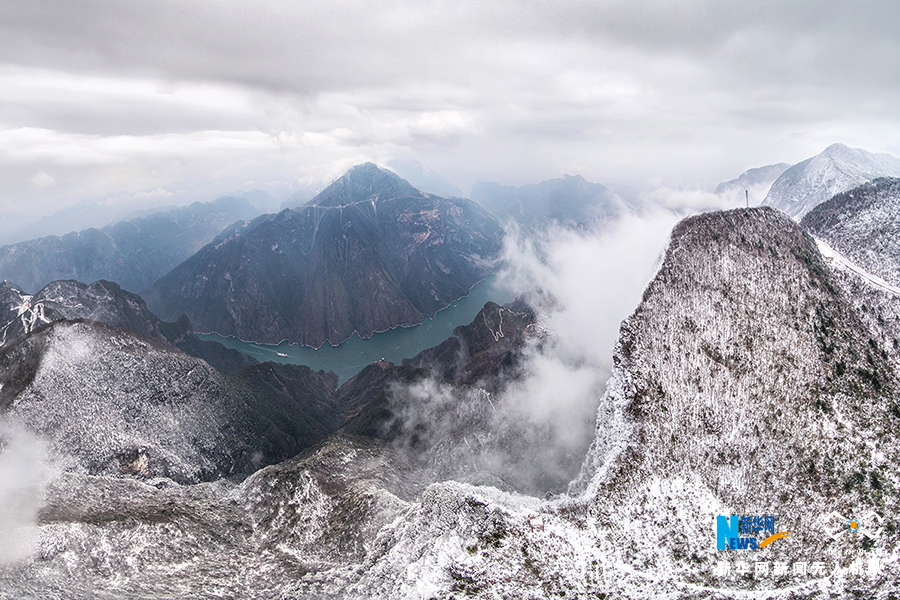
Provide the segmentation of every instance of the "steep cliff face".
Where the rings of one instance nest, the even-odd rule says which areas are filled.
[[[463,296],[493,268],[490,262],[500,252],[502,231],[495,220],[473,203],[463,199],[445,199],[420,193],[394,174],[369,164],[354,168],[299,210],[264,216],[243,227],[231,229],[159,281],[147,295],[148,304],[165,319],[187,314],[197,329],[261,342],[278,343],[285,339],[316,347],[327,341],[337,345],[356,332],[364,338],[399,325],[413,325]]]
[[[340,421],[332,399],[337,378],[302,367],[265,364],[245,369],[237,378],[227,378],[204,362],[141,335],[95,322],[59,321],[43,326],[0,351],[0,407],[4,423],[26,428],[50,443],[53,456],[65,469],[92,474],[135,475],[146,478],[163,476],[182,482],[195,482],[253,470],[289,457],[335,431]]]
[[[861,149],[850,148],[842,144],[833,144],[817,155],[799,163],[784,171],[773,183],[763,203],[781,210],[798,220],[819,204],[828,200],[837,194],[848,191],[868,181],[882,177],[900,177],[900,159],[888,154],[873,154]]]
[[[84,281],[109,280],[132,292],[139,293],[211,240],[226,227],[241,219],[251,218],[259,213],[244,199],[222,197],[210,203],[196,202],[188,206],[116,223],[99,229],[93,228],[60,236],[49,236],[0,247],[0,279],[7,279],[33,292],[56,280],[74,279]]]
[[[183,316],[173,323],[165,323],[154,315],[139,296],[123,290],[114,282],[98,281],[88,285],[73,280],[53,281],[33,296],[25,294],[16,286],[4,281],[0,286],[0,346],[11,342],[50,322],[62,320],[86,319],[132,330],[205,360],[224,374],[235,374],[245,367],[258,363],[253,358],[214,342],[201,341],[194,333],[189,320]]]
[[[599,413],[596,438],[570,500],[532,504],[515,497],[451,483],[432,486],[406,519],[382,533],[382,543],[353,589],[358,596],[391,597],[429,588],[421,597],[457,594],[474,597],[742,597],[754,593],[774,598],[816,597],[823,593],[877,595],[893,591],[898,545],[896,513],[899,446],[891,433],[900,418],[897,374],[807,235],[786,217],[767,208],[706,214],[686,220],[674,230],[666,259],[635,313],[623,325],[615,354],[616,366]],[[716,515],[777,515],[777,530],[792,533],[759,551],[716,550]],[[847,526],[827,516],[831,511],[850,516],[875,511],[884,521],[867,516],[868,538],[859,533],[832,538],[828,534]],[[823,572],[797,574],[792,564],[813,565],[822,562]],[[402,574],[414,564],[420,577],[415,583]],[[530,520],[541,513],[544,529],[533,532]],[[877,567],[871,575],[851,570],[873,562]],[[770,570],[776,562],[791,566],[785,573]]]

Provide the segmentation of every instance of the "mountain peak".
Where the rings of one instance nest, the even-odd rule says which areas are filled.
[[[841,152],[845,152],[853,150],[845,144],[839,142],[829,145],[823,152],[823,154],[827,154]]]
[[[403,196],[422,196],[422,193],[396,174],[373,163],[367,162],[353,167],[310,201],[307,205],[326,207],[339,207],[366,201],[372,201]]]
[[[839,142],[829,146],[822,152],[789,168],[773,183],[763,204],[776,207],[798,220],[819,204],[840,193],[845,192],[878,177],[900,177],[900,160],[889,154],[874,154],[862,149],[849,147]]]

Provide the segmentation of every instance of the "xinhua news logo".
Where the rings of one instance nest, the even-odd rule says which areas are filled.
[[[790,536],[790,531],[775,532],[776,516],[766,515],[739,516],[733,515],[729,517],[725,516],[717,516],[716,521],[717,550],[727,549],[734,550],[753,550],[762,549],[778,539]]]

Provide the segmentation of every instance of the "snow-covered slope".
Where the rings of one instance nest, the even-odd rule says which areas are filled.
[[[134,330],[160,341],[167,342],[161,331],[162,323],[147,308],[139,296],[122,290],[116,283],[101,281],[88,285],[72,280],[53,281],[34,295],[25,295],[18,287],[6,282],[0,285],[11,298],[18,296],[18,305],[8,318],[0,322],[0,345],[9,343],[43,325],[57,320],[84,318]]]
[[[900,159],[888,154],[873,154],[861,149],[850,148],[842,144],[833,144],[817,155],[799,163],[786,170],[772,185],[762,204],[776,207],[798,220],[819,204],[838,194],[852,189],[866,182],[879,177],[900,177]]]
[[[193,356],[202,358],[224,374],[235,374],[245,367],[258,363],[255,359],[215,342],[200,340],[194,333],[189,320],[184,316],[174,323],[165,323],[153,314],[139,296],[121,289],[116,283],[101,280],[88,285],[72,280],[52,281],[34,295],[27,295],[20,288],[6,281],[0,283],[0,346],[10,343],[43,325],[57,320],[87,319],[136,331],[168,346],[176,347]]]
[[[336,376],[313,372],[302,366],[265,364],[248,367],[236,378],[226,377],[201,360],[127,330],[87,321],[59,321],[44,326],[0,350],[0,420],[4,426],[25,428],[47,442],[54,460],[65,470],[97,474],[167,477],[182,482],[195,482],[253,470],[289,457],[336,430],[339,415],[331,397],[337,382]]]
[[[895,286],[900,286],[900,178],[882,178],[835,196],[812,210],[802,219],[801,224],[815,236],[824,240],[837,251],[868,271]]]
[[[706,214],[686,220],[675,229],[666,260],[635,313],[624,323],[616,354],[616,368],[598,418],[597,435],[580,480],[573,486],[578,499],[531,505],[516,498],[451,483],[432,487],[411,516],[382,533],[382,549],[355,587],[359,597],[449,597],[455,592],[472,597],[626,597],[800,598],[859,593],[871,598],[895,590],[898,562],[896,523],[899,445],[891,434],[900,419],[897,376],[878,344],[831,277],[812,239],[786,217],[767,208]],[[777,515],[777,531],[791,531],[791,536],[756,552],[716,550],[716,515]],[[885,519],[883,532],[873,541],[858,533],[831,540],[834,524],[825,516],[832,512],[853,516],[875,511]],[[760,575],[753,563],[792,565],[786,573]],[[793,563],[823,563],[824,573],[811,575],[795,573]],[[847,571],[871,559],[879,568],[870,578]],[[543,512],[544,532],[531,531],[530,518]],[[749,560],[750,575],[735,571]]]
[[[40,592],[66,590],[72,595],[327,598],[782,598],[890,598],[900,574],[897,519],[900,447],[893,433],[900,424],[900,381],[877,315],[864,317],[809,235],[786,216],[768,207],[703,214],[677,225],[663,263],[636,310],[622,325],[612,378],[598,414],[596,437],[571,496],[542,500],[451,481],[429,484],[418,498],[392,447],[339,433],[289,463],[265,469],[237,487],[224,483],[157,489],[134,482],[94,478],[50,490],[54,505],[75,508],[41,513],[41,560],[0,571],[0,580],[13,596],[42,597]],[[792,532],[761,550],[716,550],[717,515],[773,515],[777,531]],[[861,531],[849,531],[831,513],[862,519]],[[77,487],[107,494],[76,494]]]

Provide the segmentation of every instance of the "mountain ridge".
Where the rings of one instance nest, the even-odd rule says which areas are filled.
[[[500,253],[502,232],[498,223],[475,204],[465,199],[446,199],[421,193],[395,175],[370,163],[353,168],[299,210],[287,210],[226,229],[219,237],[157,282],[145,295],[151,308],[166,319],[185,312],[197,329],[264,343],[297,342],[312,347],[343,342],[355,332],[363,338],[394,327],[414,325],[463,296],[494,269],[492,262]]]
[[[794,165],[782,173],[771,187],[762,204],[776,207],[798,220],[817,205],[839,193],[844,192],[875,178],[886,176],[900,177],[900,159],[887,154],[873,154],[859,148],[850,148],[843,144],[836,143],[829,146],[821,153]]]
[[[253,358],[214,342],[200,340],[194,333],[190,321],[183,315],[173,323],[165,323],[150,311],[140,296],[123,290],[115,283],[101,280],[88,285],[72,280],[51,282],[34,295],[26,295],[20,288],[6,281],[0,283],[0,347],[30,333],[39,326],[53,321],[83,319],[100,322],[138,332],[164,344],[205,360],[222,373],[235,374],[243,368],[258,363]]]
[[[81,281],[109,280],[132,292],[139,293],[207,243],[227,226],[241,219],[257,215],[256,209],[244,198],[221,197],[209,203],[196,202],[191,205],[111,224],[100,229],[92,228],[59,236],[48,236],[0,247],[0,278],[15,282],[26,290],[37,291],[54,280],[75,279]]]

